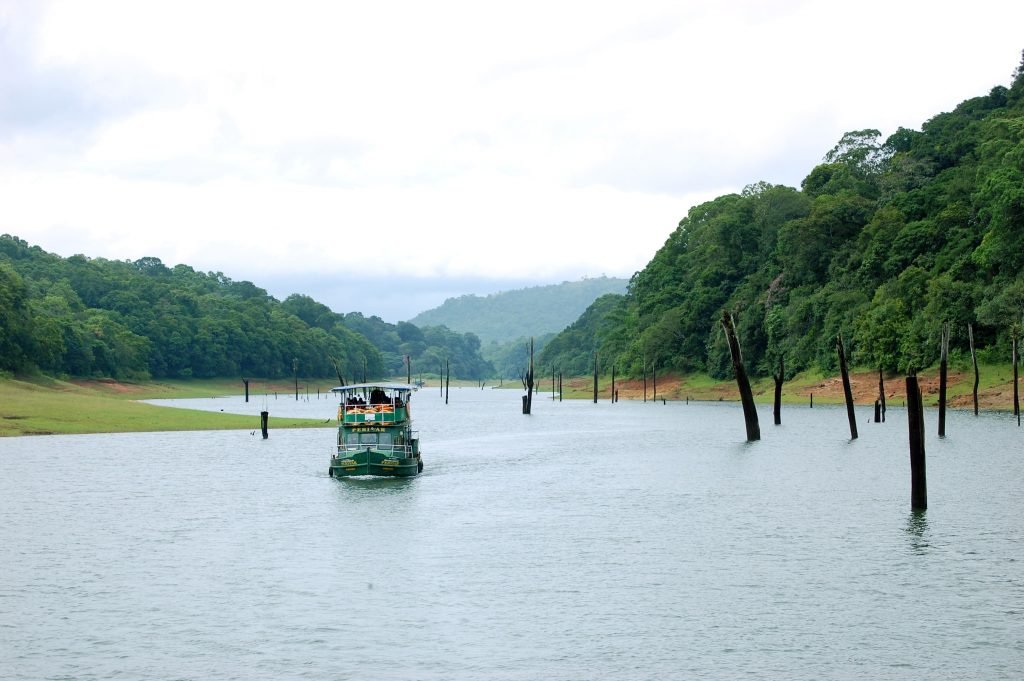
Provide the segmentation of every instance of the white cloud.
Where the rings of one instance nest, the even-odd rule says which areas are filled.
[[[692,204],[760,180],[796,185],[847,129],[919,127],[925,119],[1008,80],[1020,57],[1024,8],[992,0],[963,3],[866,0],[830,3],[792,0],[783,3],[637,0],[628,4],[533,0],[504,6],[475,2],[148,2],[97,0],[4,5],[0,17],[0,52],[14,57],[0,92],[35,118],[0,117],[0,177],[5,195],[0,228],[59,253],[133,259],[148,255],[259,282],[260,273],[335,272],[380,251],[407,274],[443,277],[570,277],[602,274],[626,276],[644,266]]]

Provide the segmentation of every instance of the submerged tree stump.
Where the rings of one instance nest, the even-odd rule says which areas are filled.
[[[845,398],[850,429],[851,439],[858,439],[858,434],[854,406],[844,346],[841,334],[837,336],[837,348]]]
[[[885,390],[883,372],[882,368],[879,366],[879,396],[880,406],[881,422],[885,422],[886,409]]]
[[[1017,419],[1019,427],[1020,425],[1019,381],[1018,370],[1019,359],[1018,340],[1018,333],[1015,327],[1012,333],[1012,354],[1013,376],[1013,412]]]
[[[974,372],[973,395],[973,403],[974,415],[977,417],[979,413],[979,407],[978,392],[980,377],[974,341],[972,324],[968,324],[968,331],[969,343]]]
[[[723,311],[722,322],[730,350],[734,372],[741,398],[748,442],[760,440],[760,432],[758,418],[748,377],[743,364],[739,342],[736,335],[734,321],[728,311]]]
[[[911,504],[913,510],[922,510],[927,508],[927,488],[925,458],[925,434],[923,414],[923,401],[916,375],[911,374],[906,377],[908,426],[911,472]]]
[[[942,326],[940,346],[940,377],[939,394],[938,417],[938,433],[939,437],[945,437],[947,389],[948,363],[949,325],[945,321]]]
[[[534,391],[534,339],[531,337],[529,345],[529,364],[525,375],[522,380],[526,393],[523,397],[522,408],[524,414],[529,415],[532,411],[532,399]]]
[[[263,439],[268,439],[268,428],[269,412],[265,410],[260,412],[261,418],[261,430]]]
[[[775,425],[781,425],[781,406],[782,392],[784,377],[784,359],[780,357],[778,372],[773,375],[774,383],[774,401],[773,416]]]

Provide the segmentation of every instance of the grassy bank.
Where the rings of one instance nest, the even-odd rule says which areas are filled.
[[[734,380],[716,380],[706,375],[658,374],[656,396],[658,400],[739,401],[739,393]],[[807,404],[812,399],[819,404],[841,404],[845,400],[841,378],[811,371],[802,373],[783,383],[782,399],[784,404]],[[979,407],[986,410],[1012,410],[1013,378],[1012,364],[988,365],[979,368]],[[949,368],[947,384],[947,405],[952,408],[973,408],[973,369],[958,368]],[[873,404],[879,393],[879,378],[877,370],[851,370],[850,380],[854,403],[864,405]],[[617,377],[615,386],[621,400],[638,400],[655,398],[655,382],[649,375],[645,385],[642,379]],[[937,366],[917,374],[926,406],[934,406],[938,403],[939,385],[939,372]],[[591,376],[562,380],[565,398],[593,399],[593,380]],[[886,374],[883,378],[887,404],[902,404],[905,400],[905,375]],[[772,403],[774,399],[774,381],[770,378],[761,378],[751,382],[756,402]],[[599,376],[598,400],[609,400],[611,392],[611,376]],[[540,383],[541,391],[550,390],[550,380]]]
[[[251,416],[160,407],[138,402],[147,399],[200,398],[243,394],[244,387],[239,379],[203,379],[154,381],[138,383],[103,380],[60,380],[46,377],[0,378],[0,436],[230,429],[259,429],[260,423]],[[665,374],[657,376],[656,399],[679,400],[730,401],[739,399],[735,381],[719,381],[704,375]],[[783,403],[806,404],[813,398],[816,404],[839,404],[844,400],[841,378],[807,371],[784,383]],[[979,406],[986,410],[1011,410],[1013,386],[1011,364],[980,367]],[[949,371],[948,403],[951,408],[972,408],[973,371],[958,367]],[[859,370],[850,374],[855,403],[870,406],[878,396],[878,371]],[[250,380],[250,398],[294,394],[295,382]],[[569,399],[593,399],[593,378],[588,376],[563,379],[564,396]],[[888,374],[884,378],[887,403],[900,406],[905,400],[905,376]],[[938,399],[938,370],[934,368],[918,373],[926,405],[934,406]],[[621,400],[643,400],[645,393],[644,380],[618,378],[615,383]],[[752,386],[757,402],[772,403],[775,394],[771,378],[756,379]],[[324,427],[323,420],[272,418],[271,428]],[[299,379],[299,393],[313,395],[331,390],[333,382],[311,383]],[[599,377],[598,398],[603,401],[610,399],[611,376]],[[647,377],[646,399],[655,400],[655,381]],[[522,390],[516,381],[504,381],[503,387]],[[541,391],[550,391],[550,380],[538,382]],[[427,382],[426,390],[438,389],[437,383]],[[475,387],[477,382],[461,382]]]
[[[250,416],[152,406],[136,401],[147,399],[194,398],[242,394],[241,381],[217,380],[202,380],[130,383],[111,381],[67,381],[41,377],[27,379],[0,378],[0,436],[14,436],[18,435],[240,429],[260,429],[259,421]],[[271,428],[324,427],[323,420],[272,417]],[[251,382],[250,395],[272,394],[274,389],[285,394],[285,386],[255,385]]]

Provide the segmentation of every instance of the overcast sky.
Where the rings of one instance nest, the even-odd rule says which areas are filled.
[[[1024,48],[1024,4],[993,0],[965,2],[684,0],[463,2],[134,0],[57,2],[0,0],[0,229],[57,254],[133,260],[149,255],[255,283],[279,298],[303,292],[334,308],[401,321],[461,293],[483,293],[603,275],[627,277],[644,267],[691,206],[761,180],[795,187],[846,131],[877,127],[885,137],[901,126],[918,130],[927,119],[997,85],[1008,85]]]

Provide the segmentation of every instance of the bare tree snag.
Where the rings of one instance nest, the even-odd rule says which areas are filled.
[[[760,432],[757,414],[748,377],[743,364],[739,342],[736,335],[734,321],[728,311],[723,311],[722,322],[731,354],[734,373],[738,386],[742,403],[748,441],[755,441],[760,440]]]
[[[911,504],[913,510],[922,510],[927,508],[927,489],[925,459],[925,435],[922,397],[916,376],[912,373],[906,377],[908,422],[911,474]]]
[[[885,422],[886,411],[885,390],[883,371],[881,367],[879,367],[879,396],[880,406],[881,422]]]
[[[613,362],[611,373],[611,402],[614,404],[616,400],[615,397],[615,386],[616,380],[615,366]]]
[[[1013,362],[1014,364],[1014,414],[1017,418],[1017,426],[1021,425],[1021,411],[1020,388],[1019,390],[1020,381],[1017,375],[1017,367],[1020,363],[1020,352],[1017,345],[1018,339],[1018,333],[1016,325],[1013,332],[1014,340]]]
[[[643,402],[646,403],[647,401],[647,371],[646,356],[644,356],[642,362],[643,390]]]
[[[781,425],[781,406],[782,392],[784,377],[784,360],[781,356],[779,359],[779,365],[777,373],[773,375],[774,383],[774,407],[773,411],[774,425]]]
[[[1018,427],[1020,424],[1019,382],[1018,371],[1019,358],[1018,341],[1018,331],[1016,325],[1012,331],[1012,354],[1013,376],[1013,412],[1018,421]]]
[[[851,439],[857,439],[858,435],[854,405],[848,370],[845,350],[841,334],[837,335],[837,349],[844,390],[844,394],[846,405],[851,435]]]
[[[336,373],[339,382],[339,386],[343,386],[347,384],[346,383],[340,370],[340,368],[336,359],[332,357],[331,361],[336,371]]]
[[[657,358],[656,356],[652,364],[652,373],[653,401],[656,402],[657,400],[657,392],[656,369]]]
[[[522,404],[523,414],[531,415],[534,380],[534,340],[531,336],[529,347],[529,361],[528,368],[525,375],[521,377],[526,393],[522,399]]]
[[[593,383],[593,402],[596,404],[598,401],[598,354],[595,350],[594,355]]]
[[[940,438],[945,436],[946,405],[947,395],[948,361],[949,329],[949,325],[947,321],[942,324],[940,347],[940,379],[939,394],[938,417],[938,434]]]
[[[974,415],[978,417],[979,409],[978,392],[980,377],[973,335],[973,328],[972,324],[968,324],[968,331],[969,343],[974,372],[973,395],[973,401]]]

